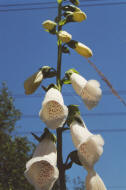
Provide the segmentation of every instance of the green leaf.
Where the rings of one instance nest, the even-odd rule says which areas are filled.
[[[49,32],[50,31],[46,29],[46,30],[43,31]]]
[[[79,74],[79,72],[78,71],[74,69],[69,69],[75,73]]]
[[[80,4],[79,0],[70,0],[71,3],[77,6]]]
[[[64,79],[63,84],[71,84],[71,81],[69,80],[65,80]]]
[[[61,4],[62,2],[62,0],[57,0],[58,4]]]
[[[70,54],[70,51],[68,47],[64,46],[62,48],[62,52],[66,54]]]
[[[60,21],[59,24],[61,26],[65,25],[66,23],[66,19],[64,19]]]
[[[58,40],[57,43],[58,46],[62,44],[62,41],[60,40]]]

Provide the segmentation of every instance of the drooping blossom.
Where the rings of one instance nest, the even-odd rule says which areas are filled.
[[[89,170],[88,173],[88,175],[86,176],[85,187],[86,185],[86,190],[107,190],[103,181],[99,175],[93,170]]]
[[[78,155],[80,160],[82,164],[86,169],[89,168],[93,168],[94,164],[98,161],[103,152],[103,149],[104,141],[100,135],[95,135],[90,132],[87,128],[86,125],[83,125],[77,122],[78,121],[73,121],[70,126],[71,136],[72,136],[72,140],[78,152]]]
[[[37,190],[51,190],[55,182],[58,178],[59,174],[59,172],[56,166],[57,158],[57,152],[55,142],[51,139],[49,135],[46,135],[41,142],[37,146],[32,158],[26,163],[26,168],[25,175],[30,184],[32,184],[35,188]]]
[[[42,107],[39,113],[39,115],[43,122],[45,122],[47,126],[48,127],[52,129],[56,129],[60,127],[62,127],[66,120],[68,113],[68,108],[64,105],[64,101],[61,93],[59,90],[52,88],[48,90],[46,94],[43,102],[42,103]]]
[[[95,172],[94,168],[94,164],[98,161],[103,152],[103,149],[104,141],[100,135],[95,135],[93,134],[89,131],[84,123],[83,124],[76,122],[78,121],[73,121],[70,125],[70,129],[72,137],[73,142],[77,150],[78,156],[81,163],[88,173],[87,175],[85,185],[86,183],[86,190],[106,190],[106,188],[102,180],[99,175]]]
[[[84,103],[89,110],[90,110],[96,106],[99,102],[101,98],[102,92],[101,88],[100,87],[100,83],[98,81],[94,80],[88,80],[88,81],[83,77],[76,73],[73,73],[70,78],[70,80],[74,89],[79,96],[81,96],[81,97],[84,102]]]

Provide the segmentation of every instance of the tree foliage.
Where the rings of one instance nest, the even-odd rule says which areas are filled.
[[[21,190],[33,190],[33,189],[28,183],[24,176],[25,165],[28,160],[30,157],[31,151],[33,147],[31,143],[24,137],[13,137],[12,132],[14,131],[16,123],[20,118],[21,114],[19,110],[15,108],[14,104],[14,100],[8,91],[8,89],[5,83],[4,82],[0,91],[0,190],[16,190],[14,189]]]

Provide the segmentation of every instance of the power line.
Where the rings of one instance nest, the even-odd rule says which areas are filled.
[[[38,5],[44,5],[57,4],[56,2],[39,2],[33,3],[35,2],[31,3],[24,3],[10,4],[1,4],[0,6],[1,8],[8,7],[22,6],[30,6],[35,5],[33,6]]]
[[[24,8],[18,8],[14,9],[16,8],[12,9],[0,9],[0,12],[7,12],[22,11],[26,11],[35,10],[39,10],[54,9],[58,7],[56,6],[48,6],[46,7],[38,7]],[[102,6],[107,6],[122,5],[126,5],[126,2],[111,2],[107,3],[101,3],[89,4],[85,4],[79,6],[81,7],[87,7]]]
[[[89,130],[92,132],[101,133],[111,133],[122,132],[126,132],[126,129],[122,128],[124,129],[93,129]],[[28,135],[31,135],[31,132],[36,134],[40,134],[43,132],[41,131],[22,131],[18,132],[14,132],[13,135],[26,135],[24,134]],[[68,131],[63,132],[66,133],[68,133]]]
[[[45,5],[57,4],[56,0],[55,2],[49,1],[51,2],[38,2],[24,3],[18,3],[12,4],[14,3],[8,4],[1,4],[0,7],[3,8],[9,7],[22,6],[32,6]],[[81,2],[88,2],[101,1],[105,1],[103,0],[81,0]],[[66,2],[68,2],[67,0]]]
[[[11,95],[15,98],[40,98],[46,94],[42,93],[44,92],[33,95],[28,96],[24,94],[13,94]],[[73,96],[73,93],[71,92],[63,92],[63,94],[62,92],[63,96]],[[124,95],[126,95],[126,90],[118,90],[118,93]],[[109,91],[103,91],[103,95],[111,95],[113,94]],[[74,96],[79,96],[76,94],[74,94]]]
[[[99,116],[97,117],[108,116],[110,117],[115,116],[126,116],[126,112],[109,112],[111,113],[107,112],[102,113],[98,112],[100,113],[89,113],[81,114],[81,116],[88,117],[95,117]],[[28,115],[23,114],[25,115],[22,115],[22,118],[27,119],[27,118],[31,119],[29,118],[33,119],[38,118],[39,120],[39,116],[34,114],[35,115],[26,114]]]

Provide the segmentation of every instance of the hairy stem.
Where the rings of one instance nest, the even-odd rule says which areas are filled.
[[[66,190],[65,174],[65,171],[63,162],[62,147],[62,128],[58,128],[60,129],[57,129],[57,164],[59,171],[59,180],[60,190]],[[58,43],[58,52],[57,67],[57,78],[56,76],[57,85],[60,91],[61,91],[61,69],[62,53],[62,44],[60,43]],[[60,21],[61,19],[62,12],[61,10],[62,4],[61,2],[58,6],[58,17]],[[58,33],[62,28],[58,23],[58,25]]]

